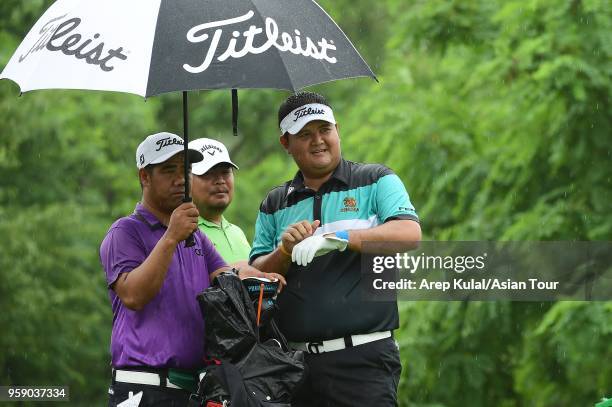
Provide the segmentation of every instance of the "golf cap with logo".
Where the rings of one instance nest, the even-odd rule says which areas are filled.
[[[196,175],[203,175],[216,165],[221,163],[225,163],[229,164],[238,170],[238,166],[231,161],[228,151],[224,144],[216,140],[205,138],[201,138],[190,142],[188,148],[196,150],[203,155],[203,160],[192,166],[192,173]]]
[[[184,142],[182,138],[174,134],[166,132],[162,132],[148,136],[138,147],[136,153],[136,162],[139,169],[143,168],[151,164],[156,164],[164,162],[179,153],[184,151]],[[188,149],[190,163],[200,162],[204,157],[198,150]]]
[[[297,134],[305,125],[312,121],[319,120],[325,121],[332,124],[336,124],[332,109],[328,106],[323,104],[314,103],[304,105],[295,109],[282,119],[280,125],[281,133]]]

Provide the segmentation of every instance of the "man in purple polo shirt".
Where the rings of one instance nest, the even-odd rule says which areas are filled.
[[[204,365],[204,323],[196,298],[218,274],[230,270],[207,237],[198,230],[198,211],[194,203],[183,203],[185,181],[183,139],[171,133],[157,133],[146,138],[138,147],[136,156],[143,201],[137,204],[134,213],[115,222],[111,227],[101,245],[100,258],[105,271],[113,313],[111,348],[113,379],[109,392],[109,407],[125,403],[142,406],[186,406],[190,394],[185,385],[179,387],[173,377],[189,377]],[[263,273],[251,267],[241,267],[239,277],[256,276],[285,280],[277,273]],[[202,154],[195,150],[188,150],[190,162],[202,161]],[[195,245],[187,248],[182,242],[193,232]]]

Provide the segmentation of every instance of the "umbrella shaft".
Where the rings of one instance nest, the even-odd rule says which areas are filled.
[[[183,90],[183,118],[184,158],[185,160],[184,171],[185,189],[184,202],[191,202],[191,198],[189,194],[190,188],[190,180],[189,176],[190,170],[190,165],[188,153],[189,134],[188,115],[188,99],[187,92]]]
[[[184,195],[183,202],[191,202],[192,200],[189,194],[190,188],[190,177],[189,177],[191,170],[188,152],[188,145],[189,141],[188,134],[188,105],[187,92],[183,90],[183,105],[184,145],[184,179],[185,191]],[[193,232],[185,241],[185,247],[191,247],[195,245],[195,240]]]

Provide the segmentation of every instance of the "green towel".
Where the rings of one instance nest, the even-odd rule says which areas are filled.
[[[595,407],[612,407],[612,399],[608,399],[604,398],[601,402],[595,405]]]
[[[199,383],[198,376],[199,372],[188,371],[186,370],[168,369],[168,380],[173,384],[183,389],[192,393],[197,392],[198,384]]]

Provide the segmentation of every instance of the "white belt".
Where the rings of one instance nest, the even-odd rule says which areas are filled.
[[[382,332],[377,332],[373,333],[348,336],[344,338],[339,338],[325,341],[298,343],[290,342],[289,345],[293,349],[315,354],[340,350],[350,347],[356,346],[391,337],[392,335],[391,331],[386,331]]]
[[[156,373],[136,371],[125,370],[115,369],[115,381],[124,383],[139,384],[156,386],[161,387],[161,376]],[[165,387],[176,389],[181,389],[180,387],[175,385],[165,378],[166,382]]]

